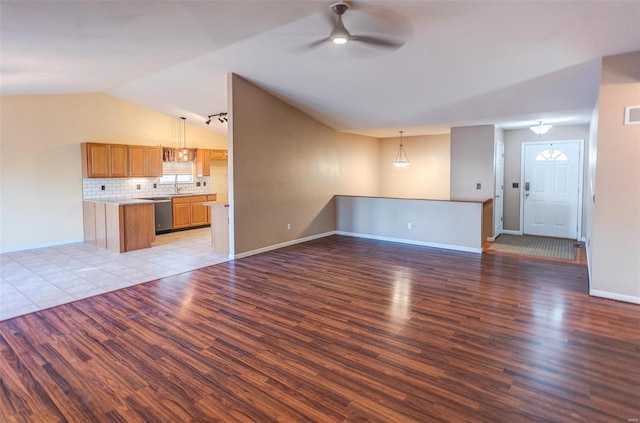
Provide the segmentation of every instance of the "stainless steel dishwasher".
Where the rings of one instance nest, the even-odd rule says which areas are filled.
[[[154,200],[155,223],[156,234],[164,232],[169,231],[173,228],[172,215],[172,203],[170,198]]]
[[[149,198],[145,198],[145,199],[154,201],[155,229],[156,234],[167,232],[173,230],[172,213],[172,206],[171,197],[153,197]]]

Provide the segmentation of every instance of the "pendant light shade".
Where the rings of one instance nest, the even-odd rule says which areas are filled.
[[[399,131],[400,135],[400,144],[394,163],[395,166],[401,168],[407,167],[409,165],[409,161],[405,150],[403,144],[403,132],[405,131]]]
[[[535,133],[541,137],[549,131],[552,127],[552,125],[543,125],[541,120],[540,122],[539,120],[538,125],[536,125],[529,128]]]

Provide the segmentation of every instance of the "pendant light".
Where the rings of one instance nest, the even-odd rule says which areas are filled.
[[[405,131],[399,131],[400,135],[400,144],[394,163],[395,166],[401,168],[407,167],[409,165],[409,161],[405,150],[403,144],[403,132]]]
[[[549,131],[552,127],[552,125],[544,125],[543,126],[542,121],[538,121],[538,125],[532,126],[528,128],[541,137]]]
[[[178,161],[187,162],[188,160],[188,151],[186,147],[186,117],[180,117],[181,127],[179,127],[180,133],[181,131],[178,141],[178,149],[179,147],[178,156]]]

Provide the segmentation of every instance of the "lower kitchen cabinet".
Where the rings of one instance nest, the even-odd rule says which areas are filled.
[[[204,225],[208,224],[208,209],[201,204],[207,200],[207,195],[200,195],[198,196],[193,196],[175,197],[172,199],[173,223],[173,228],[178,229]]]
[[[191,206],[188,202],[184,203],[179,203],[173,202],[172,207],[173,229],[185,228],[191,226]]]

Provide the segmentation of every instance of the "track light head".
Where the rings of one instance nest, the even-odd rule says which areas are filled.
[[[222,123],[228,122],[228,118],[227,117],[228,113],[224,112],[220,112],[222,113],[213,114],[208,116],[208,120],[205,122],[208,126],[213,118],[216,117],[220,123],[224,124]]]

